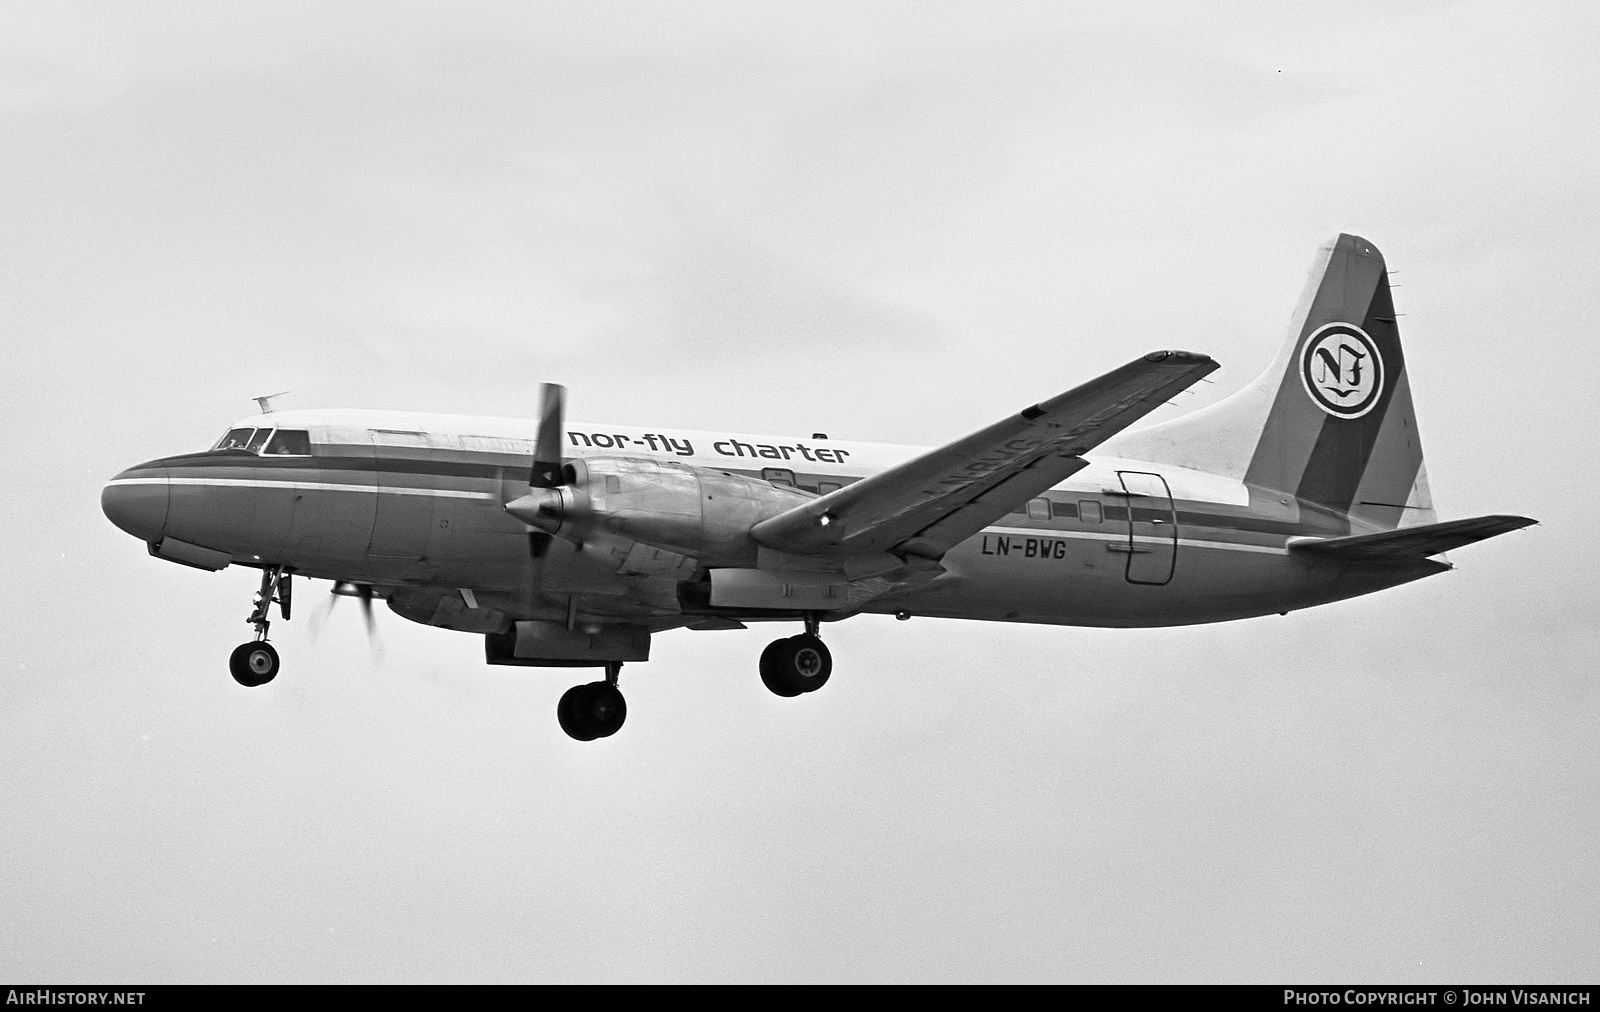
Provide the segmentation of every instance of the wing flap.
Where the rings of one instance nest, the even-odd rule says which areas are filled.
[[[899,551],[934,557],[964,538],[956,536],[964,530],[974,533],[1083,466],[1071,461],[1122,430],[1219,367],[1209,356],[1177,350],[1153,353],[947,445],[756,524],[751,533],[758,543],[787,552],[805,554]]]
[[[1327,539],[1290,542],[1289,549],[1294,552],[1351,561],[1375,562],[1417,560],[1444,553],[1469,544],[1533,525],[1538,521],[1518,516],[1492,515],[1418,526],[1378,533]]]

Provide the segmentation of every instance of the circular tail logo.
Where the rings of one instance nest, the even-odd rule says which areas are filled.
[[[1332,323],[1319,328],[1304,344],[1299,363],[1301,379],[1308,395],[1324,411],[1337,417],[1349,419],[1359,418],[1372,410],[1381,397],[1385,378],[1383,361],[1374,340],[1360,328],[1347,323]]]

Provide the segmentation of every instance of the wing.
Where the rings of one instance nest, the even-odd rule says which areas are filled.
[[[1033,406],[955,442],[806,503],[756,525],[751,532],[757,542],[769,548],[796,554],[846,554],[890,552],[933,559],[1086,465],[1079,457],[1219,367],[1209,356],[1181,351],[1153,352],[1081,386]]]

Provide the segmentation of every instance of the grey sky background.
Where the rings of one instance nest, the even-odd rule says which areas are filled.
[[[1596,251],[1600,19],[1584,4],[1159,5],[981,4],[11,4],[0,5],[0,312],[6,396],[0,414],[7,536],[0,552],[0,977],[55,981],[677,980],[1584,981],[1600,978],[1600,715],[1595,528]],[[253,570],[205,574],[157,561],[100,515],[99,487],[125,465],[207,445],[261,393],[292,389],[284,404],[532,415],[540,381],[566,382],[576,419],[933,444],[955,437],[1157,347],[1204,350],[1225,366],[1183,409],[1237,390],[1275,351],[1318,242],[1342,229],[1370,237],[1388,256],[1440,516],[1522,512],[1543,525],[1454,553],[1458,571],[1379,595],[1284,617],[1181,630],[1111,631],[859,618],[828,630],[837,666],[826,692],[784,701],[760,686],[754,661],[775,629],[660,636],[649,664],[625,668],[629,725],[601,744],[568,741],[553,714],[572,672],[485,668],[479,638],[415,626],[380,610],[381,656],[370,652],[351,601],[316,625],[326,584],[300,584],[295,621],[273,625],[286,666],[272,687],[246,692],[226,675],[226,653],[246,636]]]

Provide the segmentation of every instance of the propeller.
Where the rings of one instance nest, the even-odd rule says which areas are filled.
[[[560,523],[561,497],[559,492],[538,494],[535,490],[555,490],[563,485],[563,466],[562,449],[565,389],[563,385],[547,383],[541,385],[541,410],[529,480],[529,495],[519,500],[548,523],[551,516],[557,529]],[[541,530],[528,533],[529,553],[534,560],[542,560],[548,554],[554,533]]]
[[[562,447],[565,389],[562,385],[546,383],[541,386],[541,409],[539,426],[536,437],[534,457],[529,482],[530,488],[554,488],[562,485]]]
[[[375,615],[373,609],[373,589],[371,585],[365,584],[354,584],[355,593],[361,604],[364,623],[369,639],[375,639],[376,633]]]
[[[364,623],[371,648],[375,658],[381,659],[383,651],[378,635],[373,605],[375,594],[373,585],[346,581],[336,581],[332,587],[330,596],[324,608],[312,618],[311,633],[314,638],[320,631],[321,625],[330,616],[334,606],[340,597],[355,597],[360,600]]]

